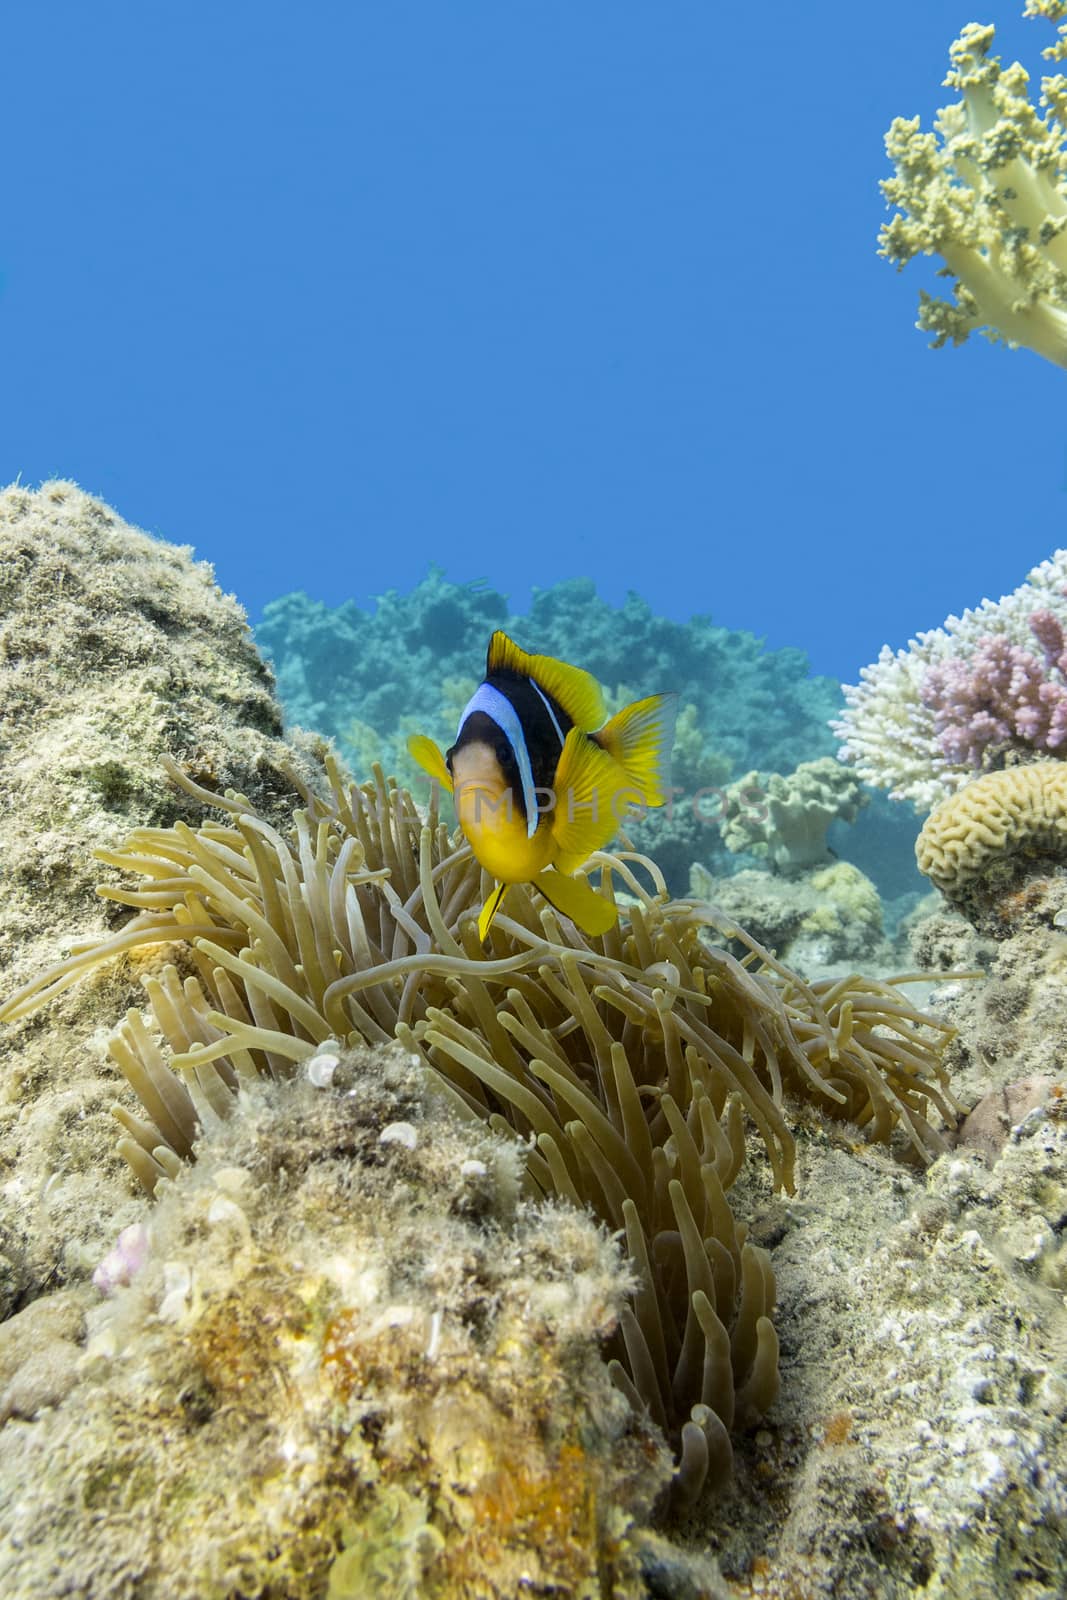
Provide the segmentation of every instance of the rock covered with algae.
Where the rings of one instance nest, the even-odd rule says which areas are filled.
[[[900,957],[886,937],[882,903],[875,884],[850,861],[834,861],[828,865],[798,870],[788,876],[758,868],[745,868],[727,877],[715,877],[703,864],[695,862],[690,869],[690,892],[714,904],[724,916],[738,923],[761,944],[772,950],[794,970],[814,979],[856,971],[890,973],[900,966]]]
[[[798,1129],[798,1199],[765,1201],[756,1236],[772,1248],[779,1289],[782,1387],[778,1406],[736,1458],[736,1482],[718,1506],[709,1542],[735,1591],[788,1600],[797,1594],[934,1600],[1058,1600],[1067,1590],[1067,1144],[1067,1023],[1063,1003],[1067,950],[1064,879],[1045,875],[1039,863],[995,943],[942,903],[915,920],[911,935],[915,966],[929,972],[970,970],[973,977],[934,989],[935,1005],[958,1029],[945,1054],[954,1091],[965,1109],[957,1145],[922,1172],[888,1161],[883,1152],[807,1122]]]
[[[191,763],[209,781],[242,789],[269,813],[291,810],[296,794],[279,766],[283,761],[313,782],[314,766],[301,749],[280,739],[281,719],[269,671],[259,657],[240,605],[217,589],[209,565],[126,524],[113,510],[72,483],[53,481],[35,491],[15,485],[0,492],[0,987],[7,991],[78,938],[106,932],[110,920],[95,892],[94,848],[118,843],[134,825],[186,815],[186,800],[160,778],[164,753]],[[109,1027],[129,1002],[128,977],[102,977],[82,989],[47,1021],[18,1031],[0,1030],[0,1136],[4,1156],[0,1203],[0,1314],[98,1260],[124,1222],[133,1221],[126,1181],[113,1152],[114,1075],[93,1026]]]
[[[14,1418],[0,1432],[0,1591],[10,1600],[43,1595],[208,1597],[218,1595],[490,1597],[527,1593],[641,1595],[640,1554],[629,1533],[669,1476],[669,1456],[633,1422],[600,1357],[596,1337],[612,1327],[627,1279],[617,1248],[593,1222],[569,1206],[534,1206],[520,1200],[520,1160],[514,1148],[427,1102],[427,1078],[398,1045],[341,1057],[333,1073],[311,1070],[295,1082],[254,1087],[235,1116],[204,1135],[195,1164],[166,1184],[149,1217],[147,1258],[132,1280],[89,1310],[79,1372],[65,1399],[30,1421]]]
[[[799,1200],[765,1205],[759,1236],[773,1248],[781,1304],[782,1388],[775,1410],[735,1454],[736,1478],[702,1531],[734,1593],[790,1600],[796,1595],[938,1600],[1058,1600],[1067,1589],[1067,1378],[1067,1278],[1060,1239],[1067,1200],[1067,1125],[1061,1097],[1025,1115],[993,1162],[972,1148],[949,1152],[922,1174],[897,1166],[874,1146],[848,1146],[809,1127],[798,1138]]]

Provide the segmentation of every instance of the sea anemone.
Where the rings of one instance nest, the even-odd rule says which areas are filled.
[[[200,1124],[231,1114],[243,1079],[288,1076],[331,1044],[399,1040],[424,1061],[458,1112],[523,1140],[528,1190],[590,1206],[610,1228],[624,1232],[637,1286],[621,1313],[611,1370],[630,1400],[663,1428],[681,1456],[677,1489],[684,1498],[730,1470],[729,1428],[763,1413],[778,1392],[773,1274],[767,1252],[748,1242],[725,1197],[746,1156],[746,1115],[766,1150],[775,1186],[794,1189],[794,1141],[782,1109],[786,1092],[803,1095],[883,1141],[899,1126],[923,1159],[940,1145],[926,1109],[954,1118],[940,1057],[950,1029],[909,1006],[893,985],[854,977],[808,984],[698,900],[670,901],[655,865],[633,853],[593,856],[602,894],[624,900],[618,924],[599,940],[585,937],[524,886],[514,887],[486,954],[476,938],[476,909],[485,894],[470,848],[452,840],[432,801],[424,821],[409,794],[384,779],[356,788],[327,760],[328,800],[306,790],[287,838],[264,821],[241,795],[209,793],[168,762],[173,780],[227,820],[135,831],[118,851],[98,851],[100,861],[140,878],[138,887],[103,886],[99,893],[137,912],[121,930],[40,974],[0,1007],[0,1021],[26,1016],[106,959],[155,943],[174,956],[144,982],[154,1027],[131,1009],[109,1046],[147,1115],[116,1106],[123,1155],[148,1191],[192,1156]],[[709,929],[749,947],[743,961],[706,942]]]

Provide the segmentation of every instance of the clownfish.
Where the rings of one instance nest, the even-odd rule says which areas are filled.
[[[557,659],[523,652],[503,631],[495,631],[489,643],[484,678],[462,713],[455,741],[445,755],[431,738],[417,734],[408,740],[409,752],[418,765],[453,794],[458,821],[476,859],[496,882],[479,915],[478,934],[483,942],[510,884],[531,882],[557,910],[590,935],[602,935],[616,922],[617,908],[574,873],[612,838],[629,808],[664,804],[669,792],[669,760],[677,708],[677,695],[659,694],[634,702],[607,720],[601,688],[591,674]]]

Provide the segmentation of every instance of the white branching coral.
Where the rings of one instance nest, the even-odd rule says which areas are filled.
[[[990,25],[968,24],[950,49],[951,68],[944,85],[960,92],[960,100],[938,111],[932,132],[922,130],[919,118],[896,118],[886,136],[886,147],[897,173],[881,185],[886,199],[899,210],[880,232],[881,253],[901,267],[918,254],[940,255],[955,289],[952,301],[921,293],[918,327],[933,334],[933,346],[962,343],[974,330],[1014,346],[1025,345],[1059,366],[1067,366],[1067,78],[1062,74],[1041,78],[1040,111],[1029,97],[1029,75],[1017,61],[1006,68],[991,52],[995,29]],[[1027,0],[1025,15],[1059,23],[1060,39],[1043,53],[1057,62],[1067,54],[1067,0]]]
[[[1060,549],[1033,570],[1016,590],[996,601],[986,599],[960,616],[949,616],[941,627],[920,633],[903,650],[884,645],[876,662],[862,669],[859,684],[843,686],[847,710],[831,727],[842,743],[838,753],[866,783],[889,790],[891,798],[911,801],[919,811],[927,811],[975,777],[975,766],[950,759],[943,748],[937,710],[928,691],[931,668],[973,660],[982,642],[996,637],[1021,650],[1034,649],[1033,615],[1048,613],[1067,628],[1067,549]]]

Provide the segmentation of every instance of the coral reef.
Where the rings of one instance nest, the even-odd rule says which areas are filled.
[[[640,1524],[669,1475],[669,1461],[611,1384],[596,1343],[614,1324],[628,1279],[607,1236],[571,1206],[523,1203],[516,1151],[428,1100],[426,1073],[396,1047],[341,1057],[330,1084],[259,1082],[244,1089],[241,1115],[204,1133],[195,1164],[166,1184],[151,1215],[148,1257],[130,1284],[86,1311],[83,1301],[67,1317],[79,1362],[64,1393],[41,1393],[0,1431],[0,1592],[12,1600],[62,1591],[101,1600],[130,1596],[201,1600],[207,1595],[364,1596],[377,1592],[402,1600],[508,1600],[522,1592],[641,1597]],[[29,1355],[7,1384],[27,1386]],[[33,1307],[7,1324],[11,1345]],[[403,1142],[386,1137],[399,1124],[409,1131]]]
[[[865,1105],[861,1054],[875,1009],[901,1000],[897,989],[803,981],[738,938],[735,963],[712,950],[685,956],[708,1004],[685,994],[675,922],[638,883],[639,864],[604,862],[620,899],[636,903],[625,937],[650,940],[636,963],[575,942],[524,907],[481,965],[522,955],[514,972],[472,986],[462,941],[463,863],[429,854],[432,894],[420,899],[422,832],[413,813],[394,900],[349,853],[350,884],[382,956],[414,954],[432,904],[461,943],[461,967],[426,977],[434,1027],[475,1057],[465,1067],[429,1038],[430,1013],[414,1017],[406,1044],[351,1050],[316,1037],[269,995],[282,1038],[311,1046],[300,1062],[279,1053],[273,1080],[258,1038],[221,1117],[206,1102],[216,1062],[183,1072],[200,1108],[194,1163],[178,1159],[147,1204],[114,1147],[107,1032],[150,984],[217,1003],[216,968],[239,990],[265,968],[195,874],[248,871],[243,827],[270,853],[269,834],[228,803],[206,824],[200,800],[161,781],[161,757],[173,756],[200,787],[239,790],[280,841],[311,907],[321,862],[337,867],[334,801],[303,754],[241,720],[246,688],[271,697],[239,616],[184,554],[142,538],[95,501],[85,540],[70,539],[59,504],[55,537],[68,554],[57,647],[0,659],[0,782],[37,821],[51,870],[22,876],[2,907],[5,993],[66,955],[73,929],[91,943],[122,936],[121,918],[167,917],[166,905],[94,899],[91,847],[118,854],[134,828],[185,840],[185,855],[125,892],[166,895],[168,875],[186,880],[190,918],[180,936],[89,968],[46,1007],[0,1031],[5,1070],[1,1246],[8,1249],[0,1343],[0,1588],[14,1600],[61,1592],[96,1600],[236,1594],[268,1600],[375,1593],[629,1597],[937,1595],[943,1600],[1056,1600],[1066,1590],[1063,1276],[1063,879],[1049,870],[1004,908],[1014,931],[993,946],[945,909],[916,923],[918,964],[948,970],[991,963],[988,981],[941,986],[958,1033],[948,1047],[956,1094],[970,1106],[997,1097],[999,1140],[907,1166],[871,1139],[883,1128],[823,1116],[784,1043],[792,1032],[825,1082],[846,1057],[840,1090]],[[657,1110],[655,992],[680,1024],[694,1017],[756,1072],[779,1070],[799,1196],[775,1192],[771,1161],[746,1159],[728,1191],[751,1251],[774,1249],[781,1394],[756,1428],[733,1431],[734,1475],[654,1536],[642,1524],[673,1470],[656,1432],[612,1387],[597,1342],[625,1361],[624,1313],[633,1281],[599,1228],[573,1207],[535,1193],[540,1168],[514,1140],[521,1118],[486,1085],[487,1025],[517,1054],[528,1091],[559,1107],[561,1091],[533,1069],[584,1060],[590,1099],[615,1077],[599,1071],[593,1012],[629,1062],[650,1124]],[[137,736],[120,752],[134,783],[133,806],[106,810],[48,733],[56,720],[70,748],[107,699],[124,701]],[[103,611],[113,632],[144,641],[142,662],[69,674],[66,660]],[[408,980],[400,973],[348,995],[389,1034]],[[211,943],[247,956],[238,974],[184,942],[200,911],[214,904]],[[22,604],[3,545],[4,638],[31,637],[34,618]],[[163,621],[140,633],[160,560],[176,587]],[[557,1115],[565,1164],[591,1115],[586,1101]],[[524,1049],[509,988],[536,1008],[537,1051]],[[696,942],[734,931],[726,917],[692,906]],[[190,705],[206,736],[167,739]],[[154,679],[174,638],[186,671]],[[120,1084],[122,1109],[146,1127],[151,1114]],[[25,839],[16,807],[4,805],[4,840]],[[591,999],[575,1021],[574,963]],[[19,718],[16,698],[32,683],[33,714]],[[310,814],[303,855],[293,805]],[[20,527],[50,511],[32,496]],[[759,1156],[759,1126],[745,1122],[746,1144]],[[1036,1102],[1014,1087],[1040,1077]]]
[[[916,856],[920,870],[954,903],[991,931],[1011,919],[1011,907],[1000,903],[1025,891],[1026,882],[1037,874],[1040,857],[1062,870],[1067,846],[1067,762],[1044,761],[987,773],[940,803],[929,815],[917,839]]]
[[[921,292],[918,326],[934,334],[932,345],[960,344],[978,329],[992,340],[1027,346],[1058,366],[1067,366],[1067,143],[1067,83],[1061,75],[1041,80],[1040,112],[1029,99],[1029,75],[1018,62],[1004,69],[992,51],[994,27],[969,23],[950,48],[951,68],[944,84],[960,93],[960,100],[938,111],[933,132],[922,132],[918,118],[894,120],[885,143],[897,172],[881,185],[887,202],[900,208],[880,232],[881,253],[901,267],[920,253],[941,256],[955,295],[951,302]],[[1058,61],[1067,53],[1067,25],[1063,0],[1027,0],[1026,16],[1042,16],[1059,24],[1059,38],[1044,54]]]
[[[98,937],[115,925],[96,893],[92,848],[116,843],[139,823],[164,823],[197,812],[189,797],[160,783],[160,758],[169,751],[204,780],[239,786],[269,819],[291,809],[297,794],[282,765],[313,782],[317,771],[300,741],[280,741],[281,712],[240,607],[214,585],[210,566],[127,525],[115,512],[71,483],[53,481],[36,490],[16,486],[0,491],[0,978],[6,990],[54,959],[74,931]],[[53,1286],[97,1260],[132,1213],[121,1164],[115,1160],[109,1110],[114,1078],[102,1049],[86,1048],[95,1008],[110,1019],[128,1003],[126,978],[103,977],[78,998],[76,1029],[27,1030],[15,1046],[8,1031],[0,1029],[0,1317],[46,1282]]]
[[[971,780],[978,766],[1002,762],[1006,753],[1025,759],[1056,750],[1066,694],[1060,666],[1067,613],[1067,551],[1059,550],[1029,573],[1025,582],[1010,594],[947,619],[943,626],[920,634],[903,650],[883,646],[877,662],[861,670],[861,683],[844,687],[847,710],[831,726],[842,742],[839,754],[865,781],[926,811]],[[1032,651],[1035,641],[1042,649],[1040,660]]]
[[[867,799],[857,778],[830,756],[802,763],[790,774],[751,772],[726,789],[721,826],[725,847],[733,853],[748,852],[769,862],[774,869],[787,872],[833,861],[825,833],[833,821],[852,822]]]

